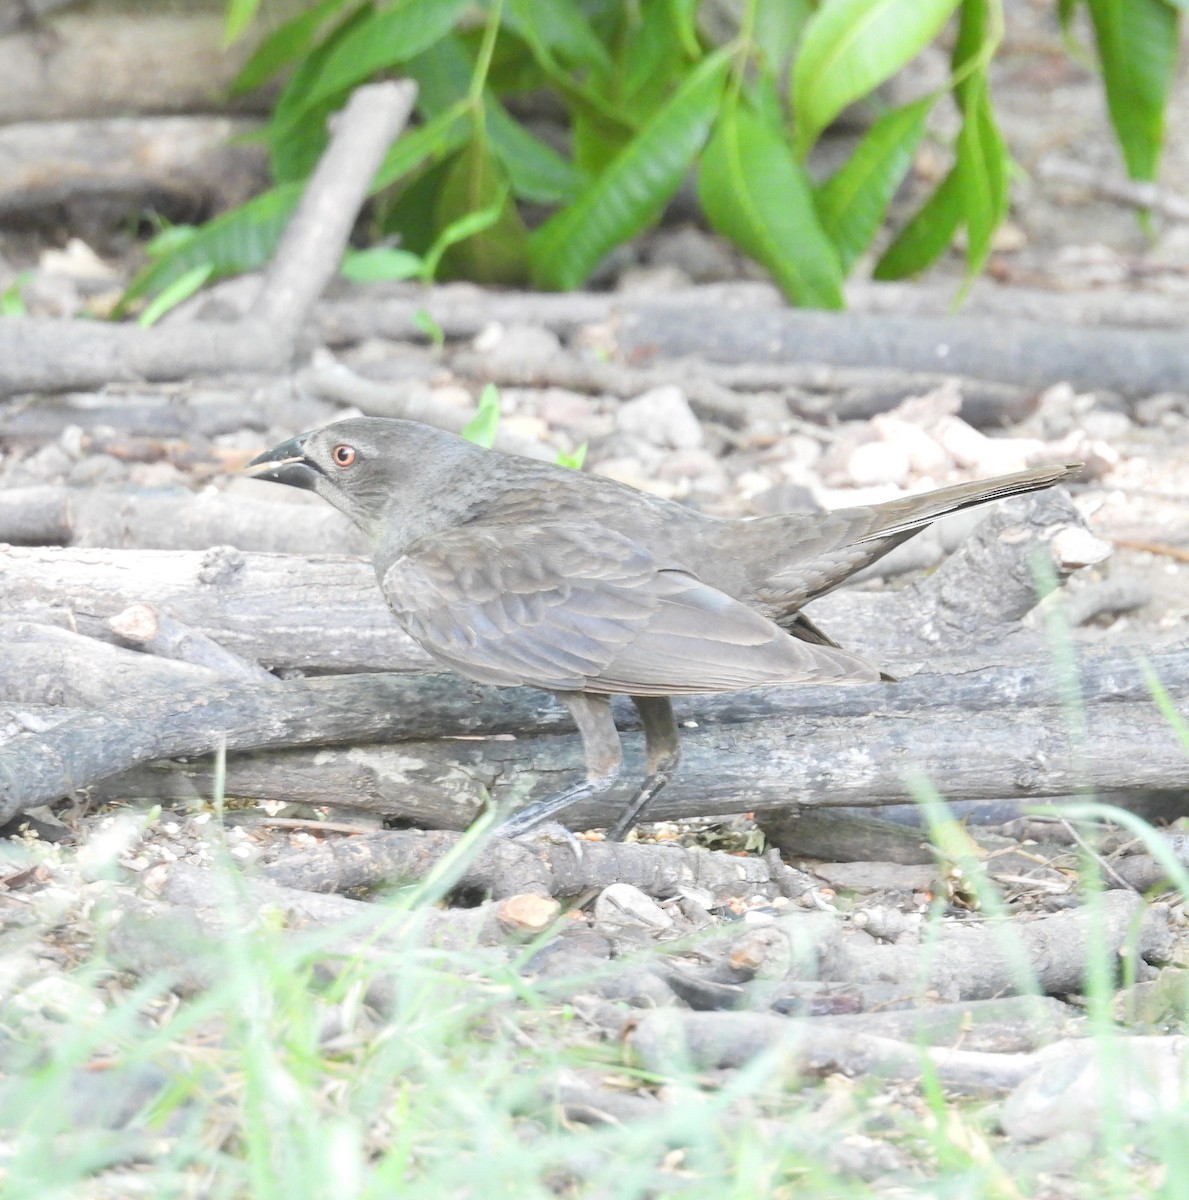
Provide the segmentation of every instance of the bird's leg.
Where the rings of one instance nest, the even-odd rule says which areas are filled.
[[[609,697],[579,692],[557,692],[556,696],[563,702],[572,714],[582,739],[587,776],[585,780],[568,788],[554,796],[530,805],[514,814],[498,827],[496,832],[503,837],[517,837],[576,802],[604,795],[614,784],[622,765],[622,750],[619,735],[614,723]]]
[[[633,695],[632,700],[641,718],[645,735],[647,769],[648,773],[640,788],[607,835],[608,841],[621,841],[632,827],[640,821],[647,807],[674,775],[680,759],[679,735],[670,699],[664,696],[639,697]]]

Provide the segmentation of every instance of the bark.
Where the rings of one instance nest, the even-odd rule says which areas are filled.
[[[445,949],[464,949],[478,945],[501,945],[513,935],[536,936],[548,927],[560,912],[560,905],[539,895],[515,896],[468,909],[421,908],[396,914],[385,907],[338,896],[291,889],[263,880],[240,880],[200,868],[179,864],[169,868],[164,877],[152,881],[163,901],[193,911],[208,928],[225,924],[230,914],[241,913],[244,920],[254,920],[266,907],[281,911],[289,928],[319,928],[343,925],[343,941],[336,948],[336,953],[361,944],[380,949],[432,944]]]
[[[132,605],[106,622],[108,628],[122,643],[134,647],[144,653],[205,668],[227,677],[236,677],[266,683],[275,683],[275,677],[261,667],[232,653],[212,640],[147,604]]]
[[[932,391],[955,377],[935,372],[891,370],[887,368],[830,367],[815,363],[785,362],[759,365],[714,363],[694,354],[667,361],[661,366],[632,366],[564,353],[543,360],[513,361],[462,350],[450,358],[452,369],[475,379],[515,387],[560,387],[575,391],[630,398],[658,386],[675,384],[681,387],[698,417],[736,429],[761,423],[787,423],[790,410],[805,417],[840,420],[864,419],[894,407],[907,397]],[[999,426],[1025,417],[1035,405],[1030,392],[967,378],[958,384],[962,399],[958,414],[969,423],[978,427]]]
[[[1182,389],[1189,374],[1189,348],[1179,331],[1068,327],[1036,322],[945,316],[921,318],[892,315],[839,314],[801,310],[754,310],[742,321],[736,312],[657,304],[625,312],[619,327],[619,351],[632,362],[697,354],[712,361],[737,363],[814,362],[846,367],[883,367],[911,371],[945,371],[1039,390],[1063,380],[1082,390],[1108,390],[1135,397]]]
[[[74,6],[68,11],[30,20],[31,11],[53,7],[42,2],[19,6],[22,18],[0,36],[0,123],[55,120],[68,117],[123,116],[136,112],[152,114],[203,111],[225,106],[227,88],[253,47],[251,38],[225,46],[225,17],[216,5],[199,12],[192,6],[170,12],[148,7],[124,12]],[[263,113],[266,105],[255,95],[239,106]]]
[[[561,709],[544,692],[480,687],[449,675],[406,679],[382,675],[258,684],[227,682],[208,670],[122,650],[61,630],[13,621],[5,629],[6,656],[0,666],[0,698],[14,705],[102,706],[0,745],[2,819],[155,759],[206,754],[223,744],[229,751],[401,738],[419,740],[397,748],[357,745],[348,750],[247,757],[231,761],[227,786],[236,794],[372,809],[447,828],[466,824],[494,786],[502,803],[559,788],[581,766],[579,739],[521,736],[567,728]],[[1149,698],[1146,675],[1129,655],[1086,655],[1078,674],[1086,718],[1084,735],[1061,713],[1066,688],[1047,661],[850,688],[794,687],[682,700],[679,718],[699,725],[684,734],[684,770],[658,802],[657,814],[686,816],[784,808],[794,799],[804,804],[897,803],[914,795],[914,771],[923,771],[953,800],[1067,795],[1086,785],[1123,792],[1176,789],[1185,777],[1183,750]],[[124,777],[104,790],[109,794],[187,795],[210,786],[204,768],[191,766]],[[1189,648],[1152,656],[1152,667],[1172,695],[1183,693],[1189,673]],[[613,809],[575,808],[566,820],[600,823]],[[632,736],[625,781],[641,770]]]
[[[719,900],[743,894],[774,897],[783,894],[772,864],[760,858],[741,858],[721,852],[667,845],[583,842],[578,856],[568,843],[535,842],[527,846],[494,837],[468,859],[453,888],[490,894],[497,899],[534,892],[555,897],[572,897],[623,882],[661,899],[676,895],[681,887],[701,888]],[[341,840],[329,840],[315,848],[286,853],[261,869],[271,882],[320,892],[339,891],[424,878],[458,843],[455,834],[408,830],[388,831]]]
[[[157,443],[158,458],[176,452],[184,454],[192,447],[202,448],[205,440],[250,429],[260,432],[262,449],[266,432],[276,426],[313,427],[331,420],[338,408],[307,396],[291,379],[272,380],[263,385],[225,382],[215,386],[188,384],[150,389],[132,384],[123,396],[109,388],[100,397],[47,396],[0,407],[0,438],[33,444],[59,440],[67,425],[85,426],[80,448],[90,452],[120,452],[121,445],[133,441]]]
[[[267,168],[261,148],[237,143],[257,127],[255,122],[212,116],[154,117],[40,122],[0,126],[0,157],[6,165],[0,180],[0,218],[45,221],[48,210],[98,202],[110,206],[113,212],[132,212],[149,207],[190,220],[240,204],[267,186]]]
[[[246,496],[238,492],[165,495],[43,485],[0,491],[0,541],[15,545],[62,545],[144,550],[205,550],[212,546],[231,546],[251,552],[336,555],[365,552],[365,539],[344,516],[321,501],[284,502]]]
[[[1062,707],[1014,703],[1009,711],[936,709],[915,713],[763,720],[683,731],[681,772],[648,810],[652,820],[788,811],[790,806],[899,804],[914,799],[927,779],[951,802],[1023,796],[1036,801],[1107,789],[1124,801],[1129,794],[1184,789],[1188,771],[1183,747],[1151,703],[1104,704],[1085,712],[1085,738],[1067,728]],[[576,736],[504,739],[463,739],[310,751],[296,750],[231,758],[225,786],[229,795],[377,812],[429,827],[464,828],[489,801],[508,806],[555,794],[582,776],[582,748]],[[137,737],[135,720],[97,714],[0,747],[0,769],[9,775],[4,811],[43,803],[123,768],[132,759],[209,752],[212,736]],[[213,794],[214,779],[206,764],[193,763],[140,769],[104,783],[93,793],[100,798],[142,797],[189,801]],[[574,829],[611,825],[636,780],[644,778],[641,738],[631,733],[626,741],[622,797],[566,809],[565,823]],[[232,728],[226,742],[233,749],[245,740],[244,730]],[[290,732],[277,725],[275,740],[293,740]]]
[[[1040,1065],[1033,1054],[998,1054],[943,1048],[923,1048],[890,1038],[830,1026],[830,1018],[786,1018],[754,1013],[694,1013],[663,1009],[631,1019],[626,1028],[625,1044],[633,1062],[645,1070],[671,1076],[676,1064],[697,1071],[739,1068],[764,1053],[778,1053],[783,1078],[837,1074],[917,1082],[929,1068],[944,1088],[954,1092],[979,1096],[1009,1091]]]

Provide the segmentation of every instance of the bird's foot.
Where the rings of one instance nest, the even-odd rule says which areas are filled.
[[[663,764],[646,778],[633,798],[615,823],[606,833],[606,840],[612,842],[622,842],[627,834],[642,818],[645,811],[655,797],[669,782],[676,765],[675,760],[672,765]]]

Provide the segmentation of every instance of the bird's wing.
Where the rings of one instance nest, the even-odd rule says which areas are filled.
[[[627,537],[605,528],[545,524],[504,526],[472,524],[420,539],[384,575],[381,589],[399,622],[432,656],[471,679],[501,685],[531,685],[555,690],[656,695],[733,690],[756,685],[816,680],[859,681],[879,678],[874,668],[843,650],[794,640],[761,615],[682,570],[659,566],[650,553]]]

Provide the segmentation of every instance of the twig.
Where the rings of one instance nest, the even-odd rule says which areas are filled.
[[[1113,543],[1117,548],[1130,549],[1145,552],[1155,555],[1168,557],[1180,562],[1189,563],[1189,549],[1165,543],[1129,538],[1113,538]]]
[[[1101,196],[1143,210],[1155,212],[1174,221],[1189,222],[1189,201],[1152,182],[1120,179],[1103,175],[1099,169],[1073,160],[1048,158],[1041,163],[1039,172],[1042,178],[1078,184]]]

